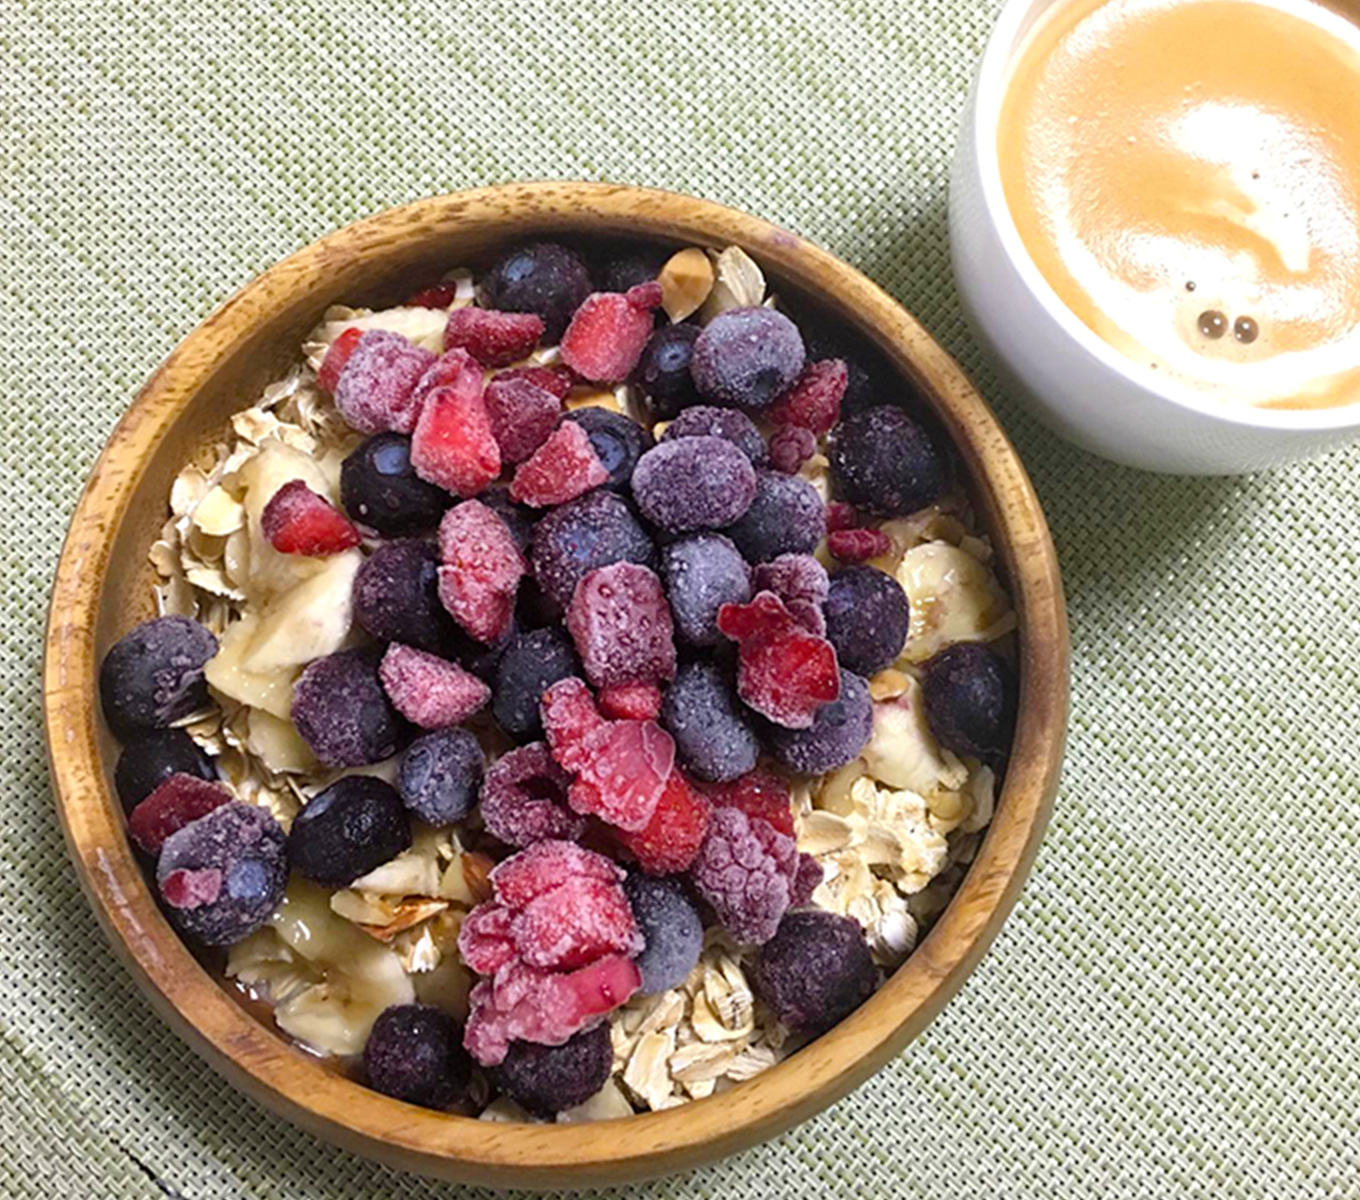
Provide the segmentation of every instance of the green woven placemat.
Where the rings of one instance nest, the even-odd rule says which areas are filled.
[[[1057,816],[1021,903],[993,951],[946,1013],[896,1062],[834,1109],[765,1148],[638,1193],[656,1197],[1172,1197],[1352,1199],[1360,1195],[1360,668],[1360,449],[1252,479],[1184,481],[1122,471],[1059,443],[1011,404],[961,322],[948,270],[944,213],[948,157],[965,88],[995,10],[994,0],[621,0],[611,3],[516,0],[303,0],[0,0],[0,549],[5,595],[0,620],[0,1192],[47,1197],[428,1197],[459,1191],[403,1177],[315,1142],[231,1092],[160,1025],[108,952],[65,861],[40,752],[38,681],[42,611],[63,528],[82,480],[113,422],[159,359],[219,301],[277,258],[354,217],[429,193],[524,177],[603,178],[677,188],[745,208],[798,231],[861,267],[909,306],[970,370],[1020,446],[1048,510],[1065,569],[1075,646],[1072,745]]]

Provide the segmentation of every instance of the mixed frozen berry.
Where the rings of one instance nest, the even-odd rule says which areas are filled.
[[[146,731],[136,736],[126,744],[120,753],[114,773],[115,790],[128,813],[141,801],[173,775],[187,775],[210,781],[218,779],[217,769],[211,757],[183,730],[171,728]]]
[[[405,1102],[433,1109],[444,1109],[463,1096],[471,1079],[471,1062],[462,1045],[461,1030],[451,1016],[429,1004],[393,1005],[382,1012],[374,1023],[363,1050],[364,1073],[371,1088]]]

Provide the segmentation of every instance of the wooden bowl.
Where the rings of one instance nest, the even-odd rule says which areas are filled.
[[[1044,516],[1015,450],[959,369],[906,311],[860,273],[790,233],[737,211],[680,195],[596,183],[513,184],[419,201],[350,225],[297,252],[252,282],[189,335],[148,382],[114,432],[83,492],[60,559],[49,615],[44,679],[48,745],[60,818],[80,880],[115,950],[169,1025],[231,1083],[275,1112],[345,1148],[421,1174],[502,1187],[552,1188],[625,1183],[709,1162],[779,1133],[842,1097],[900,1051],[941,1010],[982,956],[1016,899],[1051,810],[1066,733],[1068,640],[1059,572]],[[779,294],[817,300],[876,344],[917,387],[956,448],[982,523],[993,538],[1018,616],[1021,698],[1014,750],[994,819],[966,880],[930,934],[883,988],[848,1019],[776,1067],[720,1096],[617,1122],[562,1126],[492,1124],[408,1106],[350,1082],[292,1045],[200,965],[162,916],[125,837],[123,815],[110,783],[117,748],[99,716],[95,680],[102,655],[119,635],[152,613],[146,553],[164,518],[170,482],[195,449],[219,439],[231,413],[249,403],[297,357],[299,343],[329,304],[391,301],[445,267],[477,261],[508,244],[538,235],[567,234],[641,237],[712,247],[739,244],[759,262]]]

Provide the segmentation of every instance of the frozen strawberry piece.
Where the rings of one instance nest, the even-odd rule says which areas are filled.
[[[794,425],[786,425],[779,428],[770,438],[769,447],[770,464],[777,471],[791,475],[796,474],[807,460],[815,453],[817,446],[816,437],[810,431]]]
[[[481,975],[492,975],[507,964],[517,960],[517,951],[512,931],[514,911],[496,903],[484,903],[476,906],[464,919],[458,934],[458,946],[460,954],[468,968]]]
[[[213,904],[221,893],[224,879],[222,871],[216,868],[203,868],[199,869],[181,868],[168,873],[160,883],[160,891],[167,904],[177,910],[191,910]]]
[[[607,716],[614,719],[649,720],[656,718],[660,713],[663,699],[662,690],[654,683],[631,683],[602,688],[598,697],[599,708]]]
[[[631,958],[620,955],[608,955],[597,960],[589,966],[560,977],[563,987],[576,1003],[578,1010],[590,1016],[603,1015],[622,1005],[635,993],[640,985],[640,975]]]
[[[561,414],[561,401],[554,393],[525,378],[506,379],[496,376],[486,387],[485,402],[493,434],[499,446],[503,463],[518,464],[529,458],[550,436]]]
[[[826,528],[828,533],[857,528],[861,523],[861,518],[853,506],[847,502],[837,500],[827,503],[825,512]]]
[[[808,631],[773,592],[761,591],[746,605],[723,605],[718,614],[718,628],[726,636],[738,642],[737,694],[747,705],[776,724],[793,729],[810,728],[820,707],[837,699],[840,691],[839,669],[834,648],[829,641]]]
[[[627,899],[618,882],[574,876],[530,901],[515,917],[513,928],[516,944],[523,962],[538,968],[571,970],[588,964],[603,955],[616,952],[632,955],[642,950],[642,941]]]
[[[425,651],[393,642],[387,649],[379,667],[380,681],[393,705],[403,716],[421,728],[436,729],[458,725],[483,707],[490,700],[490,689],[487,684],[455,663]]]
[[[689,874],[700,896],[711,906],[721,926],[740,944],[761,944],[772,938],[791,903],[799,864],[795,841],[763,820],[750,818],[738,808],[724,807],[715,810],[707,834]]]
[[[621,844],[635,856],[642,870],[649,875],[670,875],[686,870],[692,863],[706,834],[712,812],[710,800],[690,784],[680,771],[673,769],[648,825],[635,832],[620,832],[617,836]]]
[[[134,807],[129,815],[128,826],[130,836],[141,849],[152,855],[158,854],[167,837],[194,821],[233,799],[231,793],[222,786],[185,773],[177,773],[170,776]]]
[[[576,498],[606,482],[609,476],[584,427],[575,422],[565,421],[517,468],[510,487],[510,499],[536,507],[556,506]]]
[[[846,529],[828,533],[827,547],[831,554],[841,562],[852,564],[861,563],[888,553],[892,547],[892,541],[888,534],[876,529]]]
[[[330,345],[317,372],[317,385],[329,395],[335,392],[339,378],[363,335],[364,331],[354,326],[341,332]]]
[[[417,382],[407,403],[411,416],[409,433],[415,428],[421,411],[428,396],[439,388],[462,387],[470,392],[482,380],[483,374],[479,365],[465,350],[455,349],[446,352],[433,361]]]
[[[328,501],[313,491],[299,478],[286,483],[275,492],[265,506],[261,515],[262,531],[273,548],[281,553],[318,557],[334,555],[359,545],[361,538],[355,526]]]
[[[574,384],[574,377],[569,369],[559,365],[511,367],[497,372],[492,381],[523,380],[534,384],[550,392],[560,400],[564,400],[570,392]]]
[[[494,438],[483,397],[483,375],[479,365],[463,350],[444,355],[439,361],[440,374],[450,380],[424,394],[412,439],[409,461],[420,478],[464,498],[475,496],[501,473],[500,449]]]
[[[595,700],[585,682],[574,676],[557,681],[543,693],[540,702],[541,718],[553,757],[563,769],[574,772],[581,770],[587,760],[584,744],[587,736],[608,724],[597,709]]]
[[[708,790],[714,807],[732,807],[744,812],[749,818],[765,820],[781,833],[794,837],[795,828],[789,788],[783,780],[769,772],[753,771],[730,782],[711,786]]]
[[[654,281],[634,287],[627,293],[595,293],[589,296],[576,311],[561,340],[562,361],[581,378],[597,383],[617,383],[627,378],[637,364],[654,327],[652,311],[660,305],[660,285]]]
[[[568,794],[568,803],[576,812],[598,816],[607,823],[625,831],[639,831],[650,821],[674,764],[675,746],[673,739],[654,721],[615,721],[602,726],[586,737],[580,747],[583,764]]]
[[[519,582],[528,568],[507,525],[494,511],[477,500],[467,500],[448,511],[440,522],[439,539],[441,565],[438,571],[438,595],[445,608],[470,636],[488,645],[496,643],[509,629]]]
[[[848,366],[842,359],[826,359],[808,364],[788,390],[777,399],[768,416],[776,424],[800,427],[817,436],[827,434],[839,419],[841,405],[848,383]]]
[[[337,380],[333,395],[337,409],[353,429],[368,434],[390,431],[410,433],[416,424],[417,415],[411,398],[419,381],[437,357],[430,351],[414,345],[399,334],[386,331],[367,330],[355,346]]]
[[[538,842],[501,862],[490,873],[490,880],[496,900],[511,910],[519,911],[537,897],[550,891],[569,877],[585,878],[605,883],[619,883],[624,877],[624,872],[608,858],[563,839]]]
[[[457,297],[457,282],[450,281],[440,283],[421,289],[408,298],[405,303],[407,307],[421,307],[433,309],[448,309],[454,302]]]
[[[826,570],[818,560],[809,554],[784,554],[768,562],[757,564],[752,572],[752,587],[755,592],[772,591],[783,601],[790,614],[803,628],[819,637],[827,633],[824,609],[829,593],[829,580]]]
[[[445,349],[464,348],[485,367],[506,366],[528,355],[537,345],[544,332],[544,323],[537,314],[503,312],[465,306],[450,313],[445,335]]]
[[[636,563],[618,562],[591,571],[578,582],[566,615],[566,627],[572,636],[588,679],[596,687],[674,679],[676,667],[673,621],[662,584],[653,571]]]

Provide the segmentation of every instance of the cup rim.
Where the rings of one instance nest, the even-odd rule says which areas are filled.
[[[1033,15],[1074,0],[1006,0],[985,46],[976,76],[972,108],[966,119],[970,123],[983,204],[1009,262],[1034,300],[1073,342],[1107,369],[1167,403],[1229,425],[1282,432],[1334,431],[1360,427],[1360,398],[1347,404],[1311,409],[1284,409],[1221,401],[1200,394],[1132,360],[1097,335],[1068,308],[1029,255],[1007,203],[1001,178],[997,140],[1002,103],[1023,26]]]

